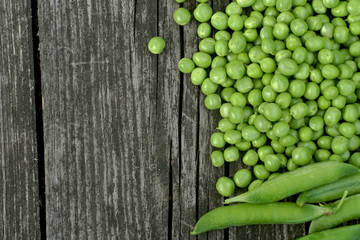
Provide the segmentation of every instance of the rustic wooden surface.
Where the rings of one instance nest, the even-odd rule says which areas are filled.
[[[38,172],[36,130],[35,91],[32,38],[30,1],[19,1],[12,0],[0,2],[0,9],[0,131],[0,235],[0,239],[39,239],[40,235],[39,219]]]
[[[215,129],[220,118],[217,111],[209,111],[204,106],[204,96],[198,87],[192,85],[189,75],[180,74],[177,68],[178,59],[191,56],[196,51],[199,40],[196,36],[197,23],[193,21],[185,27],[180,27],[172,20],[172,14],[179,5],[173,0],[126,1],[110,0],[99,1],[95,0],[38,0],[38,8],[42,91],[44,143],[36,139],[35,92],[33,54],[33,39],[31,25],[31,1],[10,0],[0,4],[0,43],[2,55],[0,65],[0,138],[1,167],[0,206],[0,239],[39,239],[45,232],[48,239],[260,239],[293,239],[304,234],[304,225],[288,226],[278,225],[245,227],[214,231],[196,237],[189,235],[197,220],[208,211],[222,205],[223,198],[215,191],[216,180],[223,175],[231,176],[241,165],[236,163],[219,168],[212,167],[210,159],[211,147],[209,143],[210,135]],[[37,143],[43,144],[45,172],[46,219],[40,220],[37,150]],[[165,51],[159,55],[151,55],[147,49],[148,40],[155,35],[163,36],[167,44]],[[223,11],[229,1],[213,0],[209,2],[215,11]],[[183,5],[192,12],[196,6],[195,0],[187,0]]]

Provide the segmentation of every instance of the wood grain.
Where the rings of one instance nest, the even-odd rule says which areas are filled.
[[[40,233],[38,179],[37,174],[38,166],[36,132],[36,112],[35,103],[33,53],[31,10],[30,1],[21,1],[11,0],[0,2],[0,9],[0,121],[0,197],[0,239],[40,239]]]

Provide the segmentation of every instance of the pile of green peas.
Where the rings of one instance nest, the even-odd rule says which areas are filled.
[[[200,40],[197,53],[179,60],[178,67],[181,72],[191,74],[190,78],[193,84],[201,87],[202,93],[206,95],[204,105],[211,110],[219,110],[222,118],[218,123],[217,131],[212,134],[210,141],[215,150],[211,153],[212,164],[216,167],[221,167],[226,162],[242,161],[246,168],[239,169],[232,178],[224,176],[218,179],[215,187],[221,195],[227,197],[232,195],[237,187],[250,190],[286,171],[291,171],[314,162],[331,161],[347,162],[360,168],[360,153],[355,151],[360,147],[360,102],[360,38],[360,0],[341,1],[337,0],[314,0],[310,2],[303,0],[237,0],[229,4],[223,12],[214,12],[205,0],[199,2],[192,16],[200,23],[197,30]],[[180,25],[186,25],[191,19],[191,13],[182,7],[174,12],[174,20]]]

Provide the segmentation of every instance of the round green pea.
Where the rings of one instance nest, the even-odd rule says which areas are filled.
[[[235,185],[241,188],[247,187],[250,183],[252,179],[252,175],[250,171],[247,169],[239,169],[234,175],[233,179],[235,183]]]
[[[199,22],[204,23],[209,21],[211,17],[213,12],[211,7],[208,4],[204,3],[200,3],[195,9],[193,13],[195,19]]]
[[[229,77],[233,79],[238,79],[242,78],[245,72],[245,68],[243,63],[239,60],[233,60],[233,61],[227,64],[226,63],[225,69],[226,67],[226,72]]]
[[[191,19],[191,16],[188,10],[184,8],[179,8],[175,10],[173,14],[173,17],[176,23],[182,26],[188,24]]]
[[[342,112],[342,116],[345,121],[350,122],[355,122],[359,117],[359,111],[357,107],[353,104],[349,104],[347,105],[346,105]]]
[[[292,152],[292,159],[295,164],[301,166],[307,165],[312,159],[312,154],[310,150],[304,147],[296,147]]]
[[[206,53],[202,52],[196,52],[195,54],[194,52],[192,59],[195,64],[199,67],[203,68],[207,68],[210,67],[212,59],[210,55]]]
[[[252,6],[255,2],[255,0],[236,0],[236,1],[240,7],[244,8]]]
[[[210,94],[206,96],[205,100],[205,104],[206,108],[208,108],[210,110],[215,110],[220,108],[221,106],[221,99],[219,95],[217,94]]]
[[[195,66],[194,62],[189,58],[182,58],[178,63],[178,67],[181,72],[186,73],[190,73],[194,70]]]
[[[159,37],[155,37],[151,38],[148,44],[148,48],[151,53],[156,54],[160,54],[163,50],[165,48],[166,44],[163,38]]]
[[[224,157],[225,161],[230,162],[234,162],[238,160],[239,160],[240,156],[239,154],[239,150],[234,146],[230,146],[232,147],[227,147],[224,151]]]
[[[349,140],[343,136],[335,136],[331,144],[331,150],[336,154],[341,154],[348,150]]]
[[[236,124],[242,123],[244,119],[244,113],[242,108],[240,107],[235,107],[235,106],[231,108],[229,112],[229,118],[231,121],[232,122]]]
[[[291,103],[291,95],[287,92],[283,92],[279,94],[276,98],[275,102],[281,109],[285,109],[289,107]]]
[[[221,12],[216,12],[216,13],[212,15],[211,20],[211,24],[215,29],[220,30],[224,30],[228,28],[228,23],[227,25],[228,17],[225,13]]]
[[[242,159],[243,163],[248,166],[255,166],[257,163],[259,158],[258,155],[255,150],[251,149],[249,150],[248,150],[245,154]]]
[[[220,167],[224,165],[225,159],[224,161],[224,156],[222,152],[218,150],[216,150],[211,153],[211,157],[212,165],[215,167]]]
[[[230,109],[233,107],[231,103],[223,103],[220,108],[220,115],[224,118],[229,118]]]
[[[348,163],[349,163],[359,168],[360,168],[360,152],[356,152],[352,154],[349,159]]]
[[[264,111],[264,116],[270,121],[275,122],[279,120],[282,116],[282,111],[280,107],[277,104],[273,103],[268,103]]]
[[[309,110],[308,105],[307,107],[306,103],[301,102],[294,105],[290,108],[290,112],[291,116],[295,119],[300,119],[306,116]]]
[[[201,89],[204,94],[207,95],[215,93],[218,88],[218,84],[215,83],[210,80],[210,78],[206,78],[203,82],[201,86]]]
[[[235,185],[233,180],[227,177],[220,177],[217,182],[216,184],[216,188],[220,195],[227,197],[231,196],[234,192],[235,188]]]
[[[191,80],[194,85],[201,85],[206,78],[207,78],[207,74],[205,70],[206,69],[200,68],[195,68],[191,73],[191,77],[190,75]]]
[[[264,160],[264,165],[266,169],[270,172],[275,172],[279,170],[280,166],[280,161],[278,157],[274,154],[270,154],[266,156]]]
[[[212,134],[210,140],[211,144],[213,147],[222,148],[224,147],[226,143],[224,139],[224,134],[219,132],[216,132]]]
[[[198,26],[197,31],[197,33],[200,38],[203,39],[207,38],[208,37],[211,35],[211,30],[212,32],[210,24],[206,23],[202,23]]]
[[[260,164],[255,166],[254,165],[253,172],[256,178],[261,179],[259,180],[264,180],[268,178],[270,174],[270,172],[266,169],[264,165]]]

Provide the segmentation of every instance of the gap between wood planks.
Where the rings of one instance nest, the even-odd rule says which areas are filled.
[[[41,239],[46,239],[46,212],[45,189],[45,177],[44,154],[44,147],[43,124],[42,94],[41,89],[41,72],[40,59],[39,44],[39,40],[38,13],[38,4],[37,0],[31,0],[31,7],[32,25],[31,27],[32,31],[33,53],[34,74],[35,86],[35,96],[36,118],[36,130],[38,162],[38,176],[39,194],[40,232]]]

